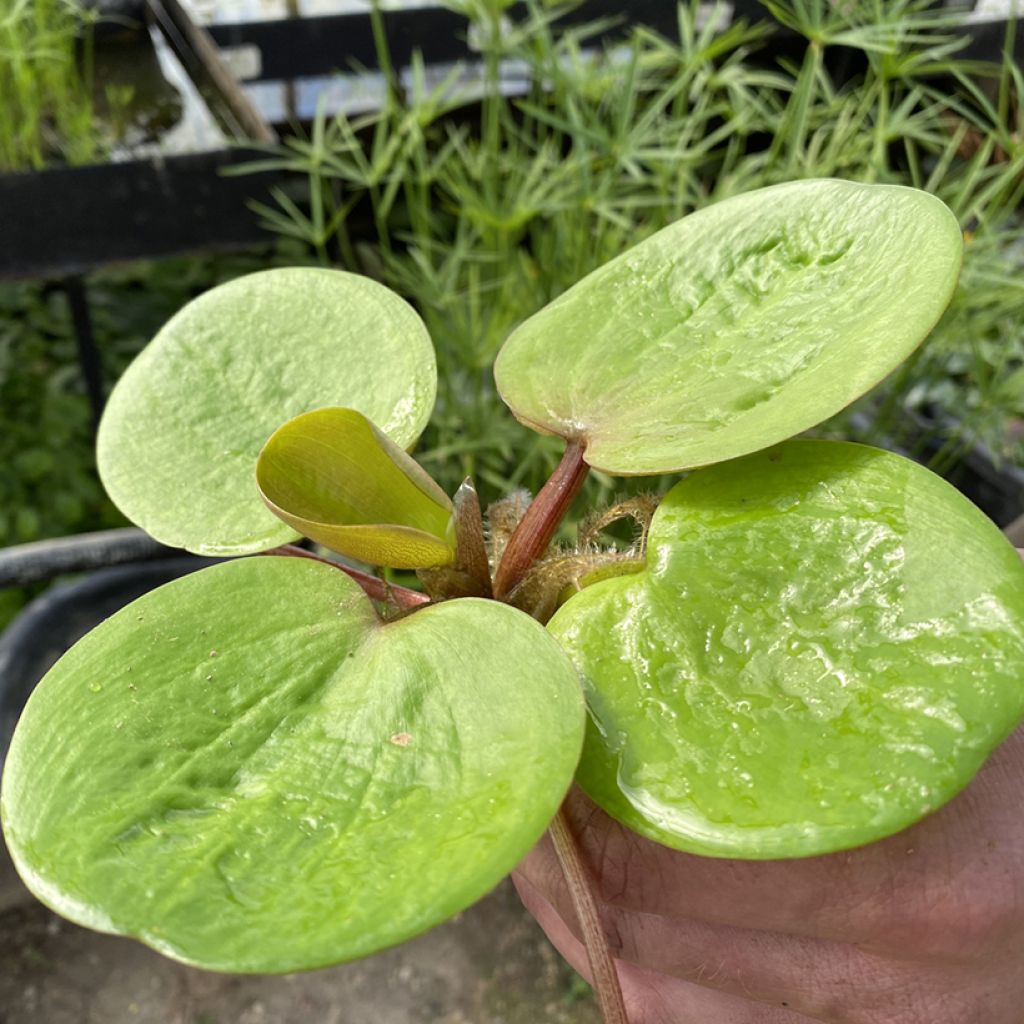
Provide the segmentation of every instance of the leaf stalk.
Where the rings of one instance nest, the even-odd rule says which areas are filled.
[[[629,1024],[616,969],[597,910],[590,881],[573,834],[570,828],[563,803],[548,829],[575,909],[587,952],[595,992],[597,996],[604,1024]]]
[[[546,551],[556,530],[586,478],[589,468],[584,461],[585,443],[579,440],[570,440],[557,468],[529,506],[508,542],[495,575],[494,584],[494,597],[502,601],[522,580],[533,565]]]
[[[403,587],[390,584],[376,576],[348,566],[305,550],[295,545],[283,545],[259,554],[266,555],[301,557],[321,562],[345,573],[357,583],[372,600],[396,604],[401,610],[410,610],[431,602],[428,595]]]

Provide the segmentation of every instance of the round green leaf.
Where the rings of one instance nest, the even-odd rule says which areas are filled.
[[[669,846],[698,853],[743,858],[799,857],[860,845],[898,831],[957,793],[1024,713],[1024,567],[1011,545],[979,511],[945,482],[909,460],[863,446],[822,441],[798,441],[692,474],[669,492],[651,525],[646,572],[597,583],[565,603],[549,625],[583,676],[591,718],[578,780],[594,799],[628,826]]]
[[[910,188],[810,179],[739,195],[690,215],[603,266],[520,326],[504,345],[494,368],[499,391],[518,419],[540,431],[586,441],[586,462],[614,474],[654,474],[704,465],[760,450],[818,423],[863,394],[908,356],[934,325],[953,294],[963,247],[956,219],[938,199]]]
[[[98,465],[105,487],[124,515],[162,542],[204,554],[235,554],[266,550],[297,536],[262,504],[253,478],[257,455],[271,433],[289,418],[317,407],[345,405],[363,412],[402,447],[411,447],[428,420],[436,389],[436,365],[428,333],[416,313],[394,293],[367,278],[326,269],[294,268],[267,271],[243,277],[205,293],[174,316],[123,375],[110,397],[98,435]]]
[[[162,587],[120,611],[76,645],[38,685],[17,728],[6,766],[0,803],[7,842],[22,878],[43,901],[77,923],[138,938],[168,955],[206,968],[244,972],[278,972],[318,967],[367,954],[408,938],[472,903],[508,872],[540,836],[564,795],[579,756],[584,717],[579,682],[568,659],[542,627],[512,608],[469,598],[428,607],[384,626],[361,591],[337,569],[303,559],[263,557],[225,563]]]
[[[298,416],[276,430],[262,450],[256,465],[257,482],[263,499],[272,512],[295,530],[334,551],[372,565],[411,569],[449,565],[456,557],[451,500],[418,464],[360,413],[350,409],[324,408]]]

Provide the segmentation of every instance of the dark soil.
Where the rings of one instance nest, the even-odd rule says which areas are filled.
[[[428,1024],[597,1024],[600,1017],[588,989],[560,959],[519,904],[508,881],[459,917],[408,944],[360,962],[311,973],[281,976],[233,976],[208,973],[172,962],[131,940],[92,933],[57,917],[33,899],[16,876],[5,849],[0,845],[0,1024]]]

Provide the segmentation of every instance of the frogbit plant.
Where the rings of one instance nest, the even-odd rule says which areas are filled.
[[[901,187],[819,180],[791,183],[735,197],[688,216],[602,267],[513,331],[494,370],[501,396],[527,427],[566,439],[563,462],[532,502],[513,495],[482,513],[470,481],[450,499],[408,453],[431,413],[436,373],[430,342],[415,312],[380,284],[344,272],[297,268],[253,274],[204,294],[172,319],[116,386],[99,433],[99,470],[126,515],[167,544],[232,558],[157,589],[115,614],[68,652],[34,691],[14,737],[1,788],[3,827],[18,871],[43,902],[80,924],[135,937],[180,961],[227,972],[285,972],[338,963],[401,942],[467,906],[505,876],[551,823],[569,873],[576,869],[558,808],[573,778],[605,811],[639,833],[681,851],[735,858],[802,857],[857,846],[901,830],[955,795],[1024,714],[1024,567],[995,526],[945,482],[904,458],[855,444],[791,438],[845,406],[900,364],[936,323],[955,289],[962,250],[956,219],[931,195]],[[622,476],[687,472],[657,506],[640,498],[589,518],[574,551],[550,543],[589,467]],[[419,570],[422,593],[290,546],[300,535],[358,563]],[[600,548],[600,530],[622,515],[639,521],[638,542],[626,552]]]

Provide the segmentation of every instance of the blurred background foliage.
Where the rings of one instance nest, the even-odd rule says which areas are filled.
[[[99,146],[93,127],[92,68],[92,26],[95,20],[94,12],[73,0],[4,0],[0,8],[0,171],[42,167],[52,153],[60,153],[69,164],[87,163],[99,154]]]
[[[868,399],[871,438],[909,444],[899,412],[907,408],[956,412],[959,445],[983,441],[1001,458],[1020,460],[1023,453],[1016,427],[1024,384],[1024,286],[1018,208],[1024,189],[1024,139],[1020,128],[1024,79],[1009,50],[987,62],[963,58],[962,11],[938,10],[924,0],[854,0],[841,4],[796,0],[768,1],[763,22],[728,21],[727,4],[681,3],[673,39],[638,26],[615,44],[593,45],[599,23],[562,30],[559,20],[567,5],[533,2],[527,20],[509,24],[501,0],[464,0],[450,5],[466,13],[482,62],[472,78],[434,82],[419,64],[405,77],[394,75],[384,108],[361,118],[319,116],[308,133],[295,133],[254,166],[290,171],[301,189],[281,188],[258,210],[269,228],[305,244],[320,261],[372,274],[411,300],[424,315],[438,349],[442,374],[438,406],[418,455],[450,491],[464,475],[474,475],[487,499],[520,485],[534,489],[555,464],[560,442],[530,435],[515,424],[496,397],[489,366],[509,329],[591,270],[668,222],[726,196],[793,178],[831,176],[912,185],[936,193],[952,207],[968,235],[967,264],[955,303],[915,362]],[[596,475],[589,484],[592,503],[624,485]],[[846,415],[822,429],[834,435],[857,432]],[[352,226],[372,225],[373,242],[359,241]],[[526,84],[524,95],[507,95],[514,82]]]
[[[65,297],[59,289],[32,283],[0,283],[0,467],[0,547],[53,537],[128,524],[106,496],[96,474],[92,414],[78,362],[77,348]],[[97,345],[103,357],[106,380],[114,380],[166,320],[191,299],[221,282],[268,266],[301,263],[301,255],[288,245],[242,255],[183,258],[150,263],[137,263],[95,274],[90,280],[90,305]],[[23,589],[0,589],[0,629],[34,591]]]
[[[426,321],[438,349],[440,384],[437,408],[416,455],[450,494],[470,474],[487,502],[516,488],[536,489],[556,464],[561,444],[517,425],[496,395],[490,365],[511,328],[595,267],[681,215],[732,194],[798,177],[835,177],[912,185],[936,193],[954,209],[966,233],[966,263],[957,297],[935,332],[911,362],[820,432],[924,451],[943,470],[979,441],[1006,463],[1024,464],[1024,245],[1019,207],[1024,188],[1024,78],[1008,47],[984,61],[963,57],[962,11],[937,10],[925,0],[766,0],[763,21],[729,21],[727,5],[683,1],[672,38],[635,26],[610,43],[594,41],[604,22],[564,27],[559,16],[579,4],[529,2],[526,20],[508,21],[505,0],[452,0],[480,57],[478,63],[441,72],[417,62],[400,74],[389,63],[380,11],[373,5],[387,92],[381,108],[365,115],[321,115],[262,152],[249,168],[285,171],[287,180],[255,209],[278,244],[244,257],[198,257],[98,273],[89,282],[98,343],[111,381],[158,327],[189,298],[234,275],[276,263],[318,262],[372,275],[411,300]],[[43,285],[0,285],[0,465],[0,546],[119,523],[94,476],[90,419],[64,303]],[[663,489],[665,481],[624,481],[593,474],[581,503],[598,506],[631,489]]]

